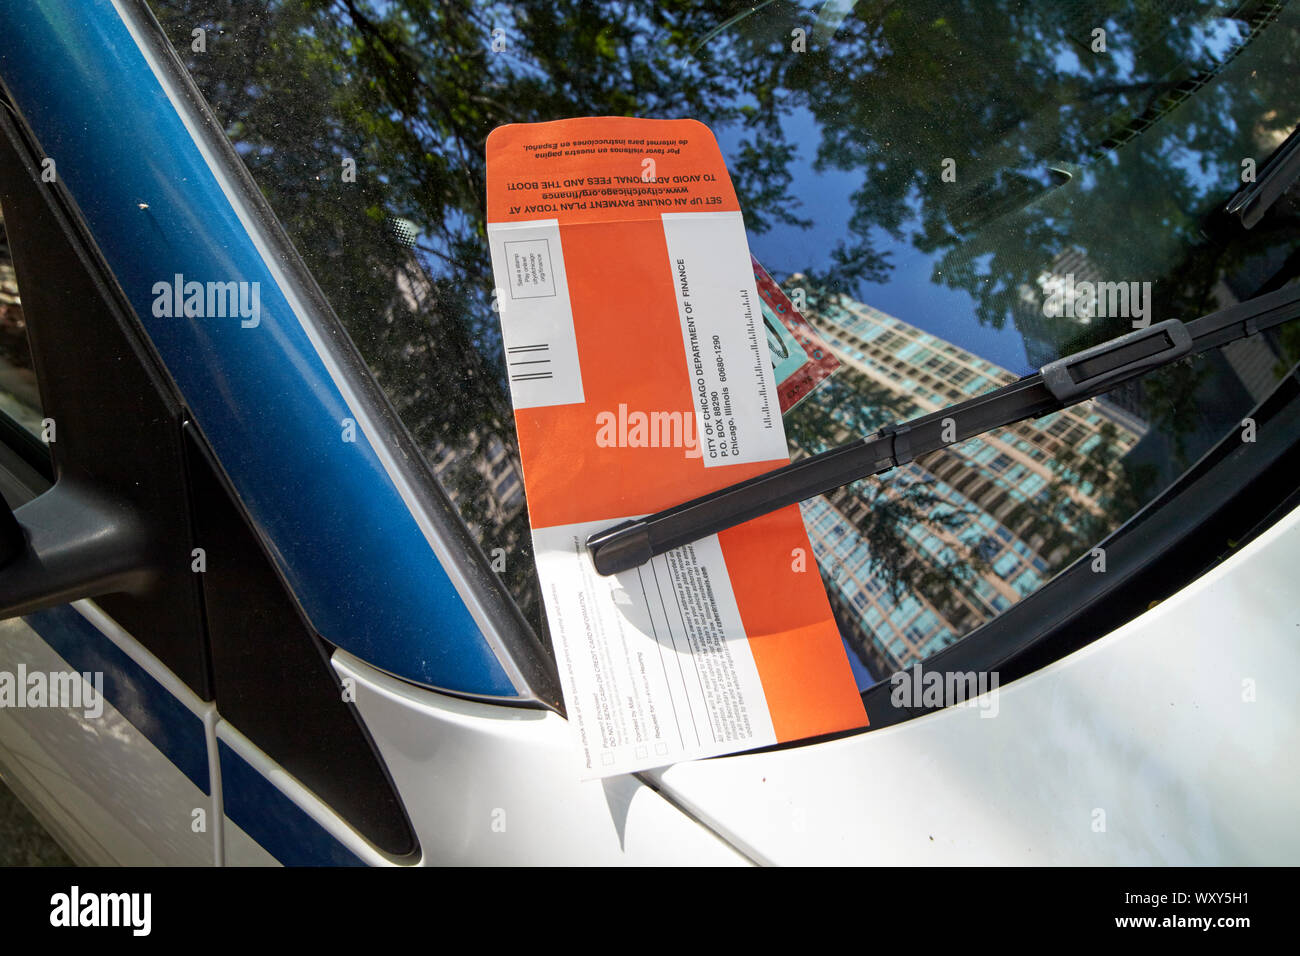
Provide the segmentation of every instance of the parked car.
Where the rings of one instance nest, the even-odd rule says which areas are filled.
[[[484,229],[484,141],[494,126],[580,115],[692,116],[715,130],[738,188],[753,250],[845,364],[785,418],[791,453],[800,456],[992,388],[1151,318],[1191,318],[1293,286],[1300,271],[1300,207],[1291,181],[1300,108],[1300,10],[1278,3],[1122,5],[1074,15],[1013,2],[820,4],[477,2],[94,0],[0,0],[0,490],[12,513],[0,512],[0,775],[77,862],[203,864],[1295,863],[1300,703],[1285,678],[1300,668],[1294,568],[1300,563],[1300,336],[1292,322],[1182,363],[1096,401],[937,452],[890,476],[804,503],[804,519],[871,723],[864,731],[582,783],[537,586]],[[979,688],[972,700],[928,699],[924,673]],[[1135,283],[1124,312],[1079,289]]]

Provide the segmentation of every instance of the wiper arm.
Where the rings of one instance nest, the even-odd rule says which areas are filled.
[[[872,435],[735,484],[658,513],[599,531],[588,538],[587,545],[598,573],[606,576],[637,567],[656,555],[857,480],[883,473],[921,456],[990,431],[1067,408],[1190,355],[1200,353],[1300,317],[1300,285],[1292,285],[1185,323],[1173,318],[1054,361],[1035,373],[998,389],[901,424],[888,426]]]

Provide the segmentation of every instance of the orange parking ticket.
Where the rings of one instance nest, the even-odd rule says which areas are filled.
[[[628,772],[863,726],[867,719],[796,505],[664,554],[613,578],[597,575],[584,544],[591,532],[663,509],[789,462],[761,307],[738,201],[714,135],[699,122],[608,117],[500,127],[487,141],[488,232],[538,572],[569,718],[576,728],[585,779]]]

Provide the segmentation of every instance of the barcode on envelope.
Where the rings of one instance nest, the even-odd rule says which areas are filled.
[[[507,347],[507,360],[509,368],[509,376],[511,383],[554,378],[552,363],[549,355],[550,347],[547,343],[519,346]]]
[[[580,366],[558,221],[552,220],[523,223],[489,224],[488,230],[507,371],[513,404],[516,409],[581,403],[584,399]]]

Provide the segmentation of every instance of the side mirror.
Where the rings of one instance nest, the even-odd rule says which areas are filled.
[[[39,497],[15,510],[0,509],[0,617],[18,616],[48,607],[117,591],[131,591],[146,588],[154,576],[144,524],[128,508],[99,499],[66,476]]]

